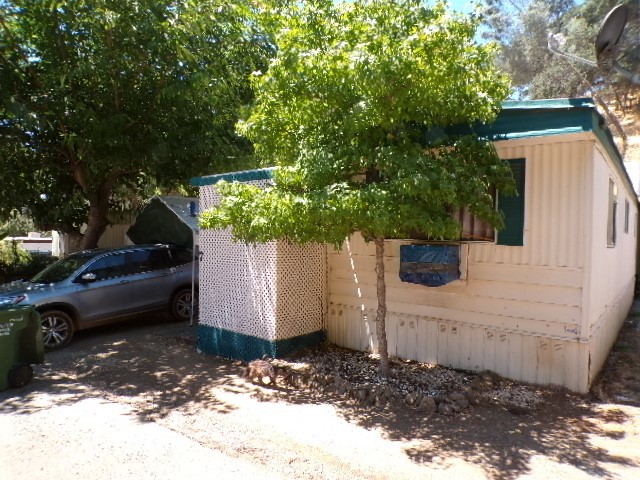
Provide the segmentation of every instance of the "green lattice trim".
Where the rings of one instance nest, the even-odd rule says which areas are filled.
[[[237,360],[250,361],[265,355],[271,358],[283,357],[300,349],[317,345],[321,343],[326,339],[325,331],[318,331],[307,334],[286,339],[272,341],[227,330],[200,324],[198,334],[198,347],[201,352],[226,358]]]

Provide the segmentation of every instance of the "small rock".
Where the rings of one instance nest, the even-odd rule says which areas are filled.
[[[416,410],[427,413],[434,413],[438,410],[438,406],[433,398],[434,397],[427,396],[423,397],[418,406]]]
[[[360,402],[365,402],[369,396],[370,391],[366,388],[360,388],[355,391],[355,399]]]
[[[438,406],[438,413],[444,415],[450,416],[454,414],[455,412],[453,405],[453,404],[445,402],[441,402]]]
[[[448,396],[449,399],[455,402],[459,400],[466,400],[466,398],[464,394],[460,393],[450,393]]]
[[[448,397],[445,395],[434,395],[433,398],[437,405],[438,404],[443,403],[443,402],[446,403],[449,401]]]
[[[452,404],[455,411],[458,412],[468,407],[469,406],[469,402],[465,395],[458,393],[451,393],[448,397]]]
[[[511,414],[516,415],[526,415],[530,413],[530,409],[520,406],[513,406],[507,409]]]
[[[382,406],[386,405],[388,403],[389,399],[383,390],[378,392],[376,392],[375,396],[372,396],[375,405]]]
[[[409,392],[405,397],[405,403],[410,406],[414,406],[419,403],[420,398],[420,394],[417,392]]]

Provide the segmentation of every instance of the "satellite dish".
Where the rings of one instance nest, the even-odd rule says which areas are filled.
[[[595,47],[597,63],[559,50],[558,48],[563,44],[563,39],[561,34],[549,34],[548,39],[548,49],[553,53],[573,61],[579,62],[594,67],[602,65],[607,61],[611,62],[607,67],[615,71],[628,79],[635,84],[640,84],[640,73],[635,73],[619,64],[616,60],[617,50],[618,43],[621,37],[627,22],[629,15],[629,7],[623,4],[615,7],[609,12],[605,18],[595,41]]]
[[[627,22],[629,14],[629,10],[628,6],[623,4],[615,7],[608,13],[603,22],[595,42],[596,57],[599,62],[611,57],[614,57],[616,48]]]

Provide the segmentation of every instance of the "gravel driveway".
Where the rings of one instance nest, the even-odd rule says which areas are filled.
[[[450,417],[407,407],[402,401],[379,405],[360,402],[343,391],[310,384],[298,385],[257,386],[241,379],[242,365],[197,353],[194,343],[197,328],[171,323],[160,317],[141,320],[129,324],[81,333],[67,349],[47,355],[47,363],[37,367],[35,379],[25,388],[0,392],[0,476],[1,480],[70,478],[115,479],[245,478],[320,479],[534,479],[553,478],[574,479],[609,478],[636,480],[640,475],[640,403],[625,390],[624,403],[606,403],[591,396],[578,396],[559,391],[510,384],[509,388],[525,389],[539,400],[531,409],[515,409],[486,397]],[[323,360],[312,353],[302,358],[312,368]],[[291,360],[291,365],[300,365],[301,358]]]

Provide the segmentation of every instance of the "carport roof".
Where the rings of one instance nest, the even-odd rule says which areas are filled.
[[[198,199],[178,196],[157,196],[151,198],[145,207],[137,217],[135,222],[127,231],[128,236],[135,244],[158,243],[170,243],[184,246],[188,248],[193,247],[193,242],[199,231],[199,226],[197,214]]]

